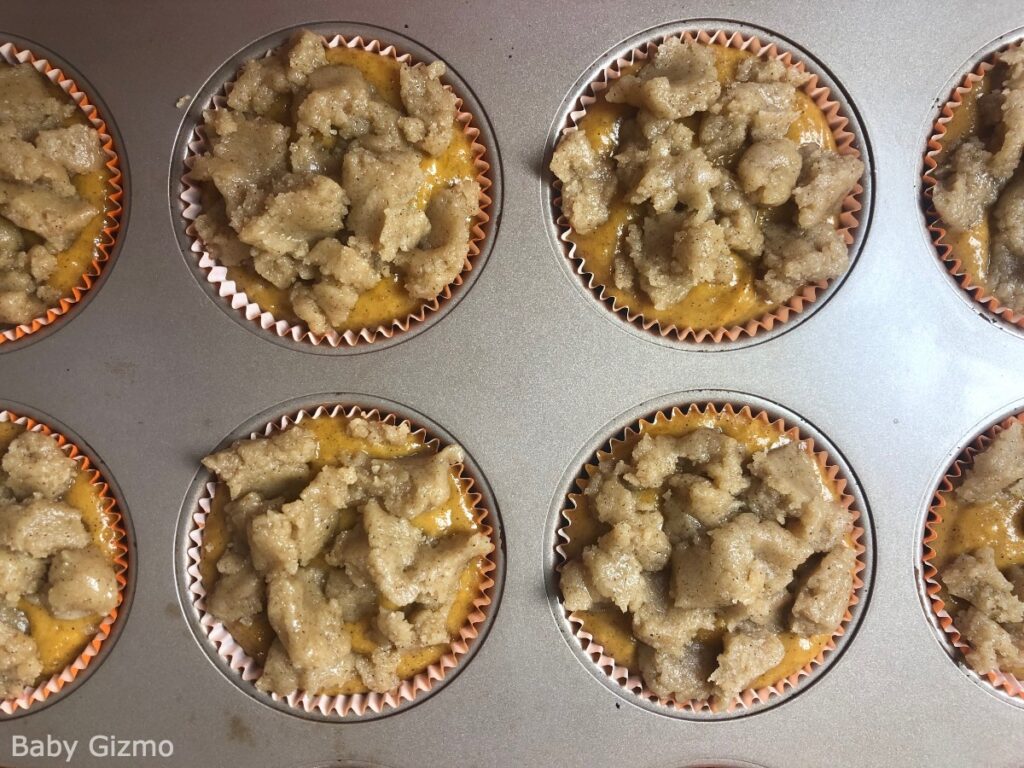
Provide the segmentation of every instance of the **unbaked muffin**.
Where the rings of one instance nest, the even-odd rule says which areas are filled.
[[[941,227],[946,230],[940,241],[949,247],[973,285],[980,287],[1016,313],[1024,315],[1024,179],[1021,174],[1021,160],[1024,149],[1024,49],[1016,46],[999,54],[984,76],[975,80],[956,106],[938,141],[939,151],[934,155],[936,184],[933,189],[933,201]]]
[[[102,620],[118,605],[120,599],[117,575],[117,535],[106,522],[104,498],[83,469],[61,449],[54,437],[28,430],[11,422],[0,422],[0,623],[0,698],[11,699],[71,665],[96,633]]]
[[[1024,680],[1024,547],[1020,534],[1021,515],[1024,511],[1024,423],[1014,421],[996,435],[989,446],[976,455],[955,489],[943,495],[942,522],[933,526],[934,538],[928,544],[934,554],[928,561],[937,571],[936,579],[942,586],[941,597],[957,631],[968,647],[965,651],[966,662],[979,674],[1005,673]]]
[[[458,119],[456,95],[444,85],[445,63],[407,65],[394,58],[357,48],[327,46],[322,36],[303,30],[277,52],[246,63],[229,89],[225,106],[204,112],[206,152],[193,159],[188,179],[201,185],[203,212],[194,223],[204,247],[243,292],[277,320],[303,323],[316,335],[389,325],[404,319],[440,295],[464,270],[482,202],[472,140]]]
[[[550,168],[561,182],[561,203],[577,258],[605,294],[634,314],[665,328],[700,330],[737,326],[767,315],[811,284],[838,278],[848,267],[847,246],[838,217],[844,200],[857,188],[865,167],[853,151],[839,152],[829,121],[804,87],[810,76],[778,59],[722,45],[671,38],[661,43],[646,62],[629,65],[601,91],[555,148]]]
[[[742,413],[692,410],[654,419],[598,455],[598,462],[587,466],[582,492],[567,511],[560,584],[565,609],[582,633],[588,633],[618,665],[641,677],[647,691],[677,704],[713,702],[715,708],[728,708],[742,691],[773,686],[804,668],[820,655],[842,624],[853,598],[858,557],[854,515],[816,455],[773,423]]]
[[[248,655],[264,665],[256,687],[284,697],[298,690],[308,694],[347,695],[371,691],[386,693],[438,661],[465,625],[480,595],[493,543],[483,530],[461,471],[462,451],[455,445],[433,452],[407,426],[359,416],[309,418],[269,437],[239,441],[203,462],[222,481],[205,522],[200,568],[210,614],[221,620]]]
[[[68,95],[28,63],[15,66],[0,62],[0,328],[29,323],[70,295],[89,268],[102,237],[109,173],[98,132]]]

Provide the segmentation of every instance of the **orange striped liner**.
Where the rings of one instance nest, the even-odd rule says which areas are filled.
[[[486,618],[492,603],[493,573],[497,567],[493,558],[487,555],[482,562],[480,593],[473,603],[474,609],[445,654],[436,662],[386,693],[373,692],[333,696],[297,691],[285,696],[269,694],[273,700],[284,702],[299,712],[345,717],[349,715],[361,716],[369,712],[378,714],[412,700],[422,693],[428,692],[452,670],[456,668],[479,635],[480,626]],[[219,483],[210,482],[192,518],[192,525],[188,535],[192,545],[188,550],[189,598],[200,615],[201,626],[221,657],[225,659],[244,683],[254,683],[262,674],[262,668],[234,639],[223,624],[206,611],[206,592],[199,567],[203,551],[203,531]],[[409,420],[376,409],[368,410],[340,405],[322,405],[310,412],[304,409],[268,423],[262,431],[250,434],[251,439],[281,432],[307,419],[342,417],[349,418],[358,417],[391,425],[409,425],[412,435],[433,453],[443,448],[440,440]],[[459,465],[460,485],[470,503],[481,532],[493,541],[494,528],[488,523],[489,511],[482,505],[483,495],[473,490],[475,482],[464,466]]]
[[[646,686],[638,670],[632,670],[617,663],[594,636],[583,629],[583,620],[573,612],[565,614],[583,650],[600,669],[627,691],[669,709],[694,713],[733,713],[768,701],[799,685],[836,647],[837,640],[843,635],[853,617],[852,610],[860,601],[858,592],[865,585],[861,575],[866,567],[863,557],[866,548],[863,542],[864,530],[861,521],[862,513],[854,507],[855,498],[845,492],[847,482],[826,452],[816,450],[813,439],[803,437],[797,427],[788,427],[782,418],[773,421],[765,411],[753,412],[749,405],[737,409],[727,402],[719,409],[712,403],[692,403],[684,411],[680,406],[661,410],[626,428],[621,435],[611,438],[582,469],[575,482],[581,491],[569,493],[558,535],[562,543],[555,547],[562,560],[557,567],[559,572],[566,559],[564,544],[568,542],[569,513],[576,509],[591,477],[599,471],[598,462],[610,456],[615,449],[640,437],[642,427],[665,423],[675,416],[697,414],[737,416],[764,424],[777,430],[780,438],[800,442],[814,458],[822,473],[838,495],[838,501],[853,517],[854,525],[851,535],[857,555],[853,585],[848,608],[840,624],[822,651],[801,669],[770,686],[743,691],[724,707],[711,700],[678,700],[674,697],[662,698]]]
[[[921,561],[926,594],[939,626],[950,642],[961,654],[970,648],[970,644],[963,638],[955,626],[953,618],[946,609],[938,571],[933,562],[936,553],[930,544],[939,536],[937,532],[944,520],[943,511],[947,505],[946,497],[954,491],[961,481],[965,471],[972,465],[975,457],[989,447],[997,435],[1015,422],[1024,423],[1024,412],[1005,419],[979,435],[960,455],[949,469],[935,492],[925,525]],[[1024,683],[1012,674],[993,671],[977,677],[1010,696],[1024,699]]]
[[[471,148],[477,173],[476,180],[480,186],[479,208],[470,231],[469,249],[461,273],[436,297],[423,303],[417,310],[406,316],[393,319],[390,324],[323,334],[313,333],[303,322],[293,323],[276,318],[254,301],[228,276],[227,269],[218,263],[205,248],[193,222],[203,213],[200,186],[191,178],[190,171],[195,158],[207,150],[206,138],[201,125],[195,131],[195,139],[189,142],[185,161],[186,173],[182,180],[184,189],[180,196],[185,205],[183,214],[187,224],[186,234],[192,239],[191,250],[208,282],[217,287],[217,294],[248,319],[280,337],[317,345],[325,344],[331,348],[364,346],[379,340],[392,338],[440,311],[453,298],[453,290],[463,284],[466,275],[475,268],[482,244],[487,236],[492,200],[488,193],[493,184],[490,177],[491,165],[487,159],[487,148],[479,142],[480,130],[473,125],[473,115],[463,109],[463,99],[456,97],[457,121],[472,142]],[[355,48],[380,55],[411,66],[418,62],[408,53],[402,53],[393,45],[386,45],[377,40],[338,35],[324,42],[330,48],[340,47]],[[212,108],[226,107],[226,95],[232,84],[232,80],[213,98]],[[445,85],[446,90],[452,92],[451,86]]]
[[[654,335],[701,343],[716,343],[756,336],[786,322],[817,300],[819,294],[829,286],[830,281],[821,281],[808,285],[783,304],[759,317],[737,325],[708,328],[681,327],[644,316],[606,291],[606,286],[586,267],[586,254],[580,254],[571,239],[573,231],[567,218],[561,211],[561,183],[555,178],[556,198],[554,202],[559,211],[557,223],[566,254],[587,287],[600,302],[631,324]],[[569,126],[562,131],[574,130],[598,96],[623,74],[625,68],[641,63],[652,57],[658,46],[670,37],[706,45],[716,45],[750,52],[765,59],[777,59],[800,73],[808,73],[805,64],[788,51],[781,50],[775,43],[764,44],[759,38],[719,29],[691,31],[661,37],[648,42],[617,59],[590,84],[569,115]],[[842,114],[840,104],[831,98],[831,89],[821,83],[816,74],[810,72],[810,79],[801,88],[824,114],[835,139],[838,153],[860,158],[862,153],[855,143],[856,136],[847,129],[850,120]],[[839,218],[839,230],[848,246],[854,242],[854,234],[859,225],[863,187],[859,183],[842,203]]]
[[[941,261],[963,290],[977,303],[1002,320],[1024,330],[1024,314],[1004,305],[998,298],[987,291],[985,286],[974,278],[954,252],[952,244],[946,241],[947,230],[934,205],[934,192],[939,183],[937,176],[939,162],[938,157],[942,150],[949,123],[963,103],[964,99],[995,65],[999,56],[1012,48],[1019,47],[1023,44],[1019,41],[1003,47],[984,58],[973,70],[966,74],[942,108],[927,143],[927,150],[924,158],[923,189],[926,204],[925,211],[929,233]]]
[[[20,49],[11,42],[0,45],[0,56],[9,64],[14,65],[28,63],[62,89],[75,103],[99,134],[102,148],[107,157],[105,165],[108,171],[105,218],[99,241],[96,245],[93,259],[70,295],[61,297],[57,306],[47,309],[45,314],[26,323],[10,327],[0,325],[0,346],[17,341],[53,324],[72,309],[92,287],[112,258],[112,253],[121,227],[123,190],[123,177],[118,153],[103,117],[84,91],[60,69],[26,49]]]
[[[10,422],[24,427],[26,431],[33,431],[54,437],[64,453],[79,464],[79,471],[87,474],[91,483],[103,501],[103,514],[107,526],[116,534],[115,545],[117,552],[114,560],[118,587],[118,603],[102,620],[96,632],[75,660],[63,670],[32,688],[26,689],[20,697],[6,699],[0,702],[0,712],[10,715],[22,710],[26,710],[36,703],[44,701],[73,683],[76,679],[92,662],[110,635],[112,627],[119,615],[123,604],[129,566],[127,536],[122,514],[106,480],[81,449],[62,434],[45,424],[26,416],[21,416],[9,410],[0,410],[0,422]]]

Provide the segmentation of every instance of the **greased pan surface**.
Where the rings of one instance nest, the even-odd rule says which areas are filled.
[[[0,721],[0,765],[54,767],[64,758],[12,757],[13,738],[79,740],[71,765],[314,767],[342,765],[417,766],[707,766],[1019,766],[1024,745],[1024,709],[995,694],[952,661],[923,600],[917,572],[925,514],[938,481],[965,444],[994,421],[1024,408],[1024,339],[989,319],[947,275],[927,235],[920,199],[922,158],[937,110],[966,69],[998,40],[1024,36],[1024,11],[1017,2],[784,2],[516,3],[247,2],[105,3],[92,7],[61,1],[4,3],[0,37],[34,44],[68,62],[100,98],[121,139],[128,200],[119,255],[89,305],[40,339],[0,350],[0,401],[68,425],[106,465],[131,517],[137,550],[133,597],[118,641],[84,684],[45,708]],[[491,250],[475,283],[442,319],[402,342],[339,357],[274,343],[229,318],[197,282],[179,247],[173,147],[187,110],[175,108],[242,48],[285,27],[333,22],[400,34],[451,64],[490,121],[501,191]],[[436,696],[371,722],[318,723],[275,710],[244,694],[210,660],[188,626],[178,586],[176,536],[202,454],[257,418],[283,412],[295,403],[388,401],[435,424],[464,445],[488,486],[502,523],[505,577],[489,631],[469,662]],[[679,348],[643,338],[598,304],[566,265],[552,237],[550,195],[542,169],[553,127],[593,66],[630,37],[664,25],[692,26],[701,19],[716,27],[761,28],[814,56],[856,108],[871,157],[873,202],[855,266],[827,302],[800,324],[742,349]],[[637,415],[708,392],[762,402],[826,437],[856,479],[873,527],[873,574],[859,626],[825,674],[770,709],[722,722],[683,721],[643,709],[599,681],[562,630],[548,587],[558,497],[587,451]],[[90,755],[90,738],[172,740],[173,756],[149,759]]]

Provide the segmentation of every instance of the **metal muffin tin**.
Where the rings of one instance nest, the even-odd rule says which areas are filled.
[[[923,152],[938,108],[965,70],[997,41],[1023,36],[1024,12],[1015,0],[835,4],[771,2],[519,2],[502,7],[480,1],[301,3],[181,0],[173,4],[113,2],[89,9],[65,0],[43,4],[10,0],[0,18],[0,37],[32,42],[70,64],[119,131],[128,200],[120,254],[86,308],[40,339],[0,347],[0,401],[68,425],[100,458],[119,488],[136,533],[135,587],[120,637],[87,679],[54,703],[0,723],[0,765],[59,766],[61,759],[11,757],[12,737],[78,739],[73,765],[243,766],[289,768],[372,764],[386,767],[563,765],[668,768],[687,766],[1021,766],[1024,709],[994,694],[950,658],[922,600],[918,570],[924,514],[940,477],[970,437],[1008,411],[1024,409],[1024,342],[965,296],[939,263],[925,227],[920,191]],[[197,283],[179,246],[175,142],[186,114],[174,106],[179,97],[200,93],[212,74],[253,42],[288,26],[329,22],[380,27],[380,38],[402,35],[450,63],[493,127],[495,167],[503,188],[491,251],[476,281],[441,320],[398,343],[341,356],[276,343],[235,323]],[[298,398],[302,403],[389,400],[437,425],[463,444],[488,483],[503,525],[506,574],[490,630],[469,663],[437,694],[389,716],[364,722],[320,723],[277,711],[242,692],[210,661],[186,622],[176,578],[178,521],[205,452],[261,414],[281,413]],[[757,27],[795,43],[827,70],[855,106],[872,156],[874,207],[869,230],[847,279],[813,315],[762,343],[704,353],[653,342],[634,332],[586,293],[552,238],[550,192],[543,167],[553,128],[590,68],[642,31],[705,19],[715,27]],[[702,390],[726,390],[777,405],[825,436],[857,478],[874,531],[874,577],[859,626],[831,667],[794,696],[752,715],[715,722],[684,721],[642,708],[598,680],[561,630],[550,599],[554,507],[582,457],[631,416]],[[143,759],[90,757],[86,742],[96,735],[174,741],[173,757]]]

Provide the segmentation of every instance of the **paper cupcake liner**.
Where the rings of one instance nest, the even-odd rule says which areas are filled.
[[[473,125],[473,115],[463,109],[463,99],[456,94],[457,120],[472,143],[471,149],[477,174],[476,180],[480,186],[479,208],[470,232],[469,250],[461,272],[438,296],[421,304],[416,311],[385,324],[340,332],[333,330],[325,334],[313,333],[303,321],[292,323],[275,317],[247,295],[228,275],[228,270],[207,251],[195,227],[194,221],[203,213],[200,184],[192,178],[191,172],[195,159],[209,149],[204,125],[198,123],[189,138],[180,198],[184,204],[183,215],[187,223],[186,233],[191,241],[190,249],[206,279],[231,306],[249,320],[280,337],[317,345],[325,344],[333,348],[345,346],[354,347],[394,337],[442,310],[476,264],[490,219],[489,210],[493,199],[487,194],[492,185],[486,147],[479,142],[480,130]],[[400,53],[394,45],[385,45],[377,40],[337,35],[324,43],[330,48],[343,47],[359,49],[411,65],[417,63],[410,53]],[[234,83],[231,79],[215,94],[208,108],[221,109],[226,107],[228,93]],[[277,52],[275,47],[264,55],[269,56]],[[445,89],[452,93],[452,87],[446,84]]]
[[[117,604],[102,620],[95,634],[75,660],[61,671],[33,688],[27,688],[20,696],[3,700],[0,704],[0,712],[10,715],[47,699],[75,681],[79,674],[90,665],[111,633],[111,629],[119,614],[127,584],[128,558],[127,533],[115,498],[111,495],[109,485],[99,470],[94,468],[88,457],[76,445],[63,435],[44,424],[26,416],[21,416],[9,410],[0,410],[0,423],[9,422],[22,426],[31,431],[53,436],[63,451],[79,465],[79,469],[89,474],[91,485],[96,488],[104,504],[103,514],[107,526],[117,534],[115,565],[118,588]]]
[[[934,192],[938,184],[938,156],[942,150],[942,141],[957,110],[963,103],[964,98],[972,89],[994,66],[998,57],[1007,51],[1021,46],[1022,42],[1018,41],[1001,48],[985,57],[976,67],[965,75],[942,108],[927,143],[927,151],[924,158],[923,189],[927,227],[937,252],[947,271],[970,297],[992,314],[1006,322],[1024,330],[1024,315],[1006,306],[995,296],[989,293],[984,286],[975,280],[955,253],[952,244],[946,241],[947,231],[934,204]]]
[[[280,701],[301,712],[340,716],[378,714],[428,692],[459,664],[461,659],[471,648],[492,604],[493,573],[497,565],[490,554],[484,559],[480,591],[466,622],[443,656],[424,670],[385,693],[372,692],[348,695],[320,695],[297,691],[285,696],[274,693],[267,694],[275,701]],[[205,590],[199,568],[202,555],[204,527],[219,483],[208,483],[194,513],[188,538],[192,545],[188,550],[188,589],[191,602],[199,614],[201,627],[220,655],[245,683],[253,683],[262,676],[262,667],[236,642],[227,628],[207,611]],[[411,421],[377,409],[366,411],[358,407],[333,405],[318,407],[311,412],[304,409],[271,422],[260,432],[252,432],[250,439],[274,434],[308,419],[342,416],[347,418],[358,417],[391,425],[408,424],[413,435],[434,451],[442,447],[439,439]],[[493,541],[493,528],[486,522],[490,512],[481,504],[483,496],[474,490],[475,480],[461,465],[460,478],[466,485],[468,496],[481,532]]]
[[[708,328],[682,327],[646,317],[620,301],[606,290],[606,285],[587,269],[585,256],[579,254],[571,238],[573,230],[561,207],[561,182],[555,179],[555,206],[558,212],[557,224],[567,257],[586,286],[600,302],[635,326],[662,337],[674,337],[680,341],[716,343],[754,336],[784,323],[814,302],[832,281],[821,281],[807,285],[785,303],[759,317],[741,324]],[[808,72],[805,64],[788,51],[782,50],[773,42],[765,44],[757,36],[747,36],[739,32],[718,29],[682,32],[656,38],[619,57],[592,81],[577,101],[560,136],[575,129],[597,97],[622,75],[623,68],[649,59],[661,43],[672,37],[708,45],[713,44],[750,52],[766,60],[775,58],[802,73]],[[847,129],[849,118],[843,114],[841,105],[833,99],[831,90],[812,72],[807,83],[801,88],[823,113],[833,134],[839,154],[861,157],[862,153],[856,145],[856,136]],[[853,244],[855,231],[859,225],[863,188],[859,182],[842,203],[839,219],[839,230],[848,246]]]
[[[769,686],[744,691],[723,707],[709,700],[678,700],[674,697],[662,698],[647,687],[639,671],[622,666],[609,654],[595,637],[583,629],[583,621],[576,612],[564,612],[582,649],[603,672],[625,690],[651,702],[675,710],[696,713],[732,713],[766,703],[772,698],[798,686],[804,678],[813,674],[815,670],[836,647],[838,639],[843,635],[853,617],[852,610],[860,601],[859,593],[864,584],[861,574],[865,569],[863,536],[864,530],[860,523],[862,513],[854,508],[855,498],[844,491],[848,483],[824,450],[815,450],[814,439],[802,436],[798,426],[788,427],[782,417],[774,420],[764,411],[754,412],[748,405],[737,409],[729,402],[717,407],[712,403],[692,403],[684,410],[679,407],[660,410],[631,425],[613,437],[591,457],[578,474],[575,486],[578,490],[569,493],[562,514],[562,523],[557,533],[561,543],[555,547],[560,559],[557,569],[559,573],[567,560],[564,547],[570,540],[568,529],[571,519],[568,514],[577,509],[584,490],[590,481],[587,469],[596,470],[598,461],[626,442],[639,436],[641,425],[651,426],[663,423],[678,415],[699,413],[716,415],[737,416],[777,428],[782,436],[801,443],[813,457],[838,494],[838,501],[853,517],[854,525],[851,535],[857,556],[850,602],[839,626],[821,652],[798,671]]]
[[[100,239],[94,251],[94,257],[69,296],[61,297],[57,306],[47,309],[44,314],[25,323],[8,327],[0,325],[0,345],[18,340],[52,324],[71,310],[92,287],[111,258],[121,224],[123,191],[120,161],[106,123],[96,107],[74,81],[59,68],[52,65],[47,59],[38,57],[30,50],[20,49],[12,42],[0,44],[0,55],[7,64],[14,65],[28,63],[62,89],[86,116],[91,126],[97,130],[106,159],[105,165],[108,171],[105,217]]]
[[[926,595],[939,626],[952,646],[962,655],[971,647],[958,631],[943,599],[938,570],[933,562],[936,553],[930,544],[938,537],[938,528],[943,524],[943,511],[946,507],[946,496],[954,492],[964,473],[973,463],[976,456],[990,446],[996,436],[1015,422],[1024,423],[1024,412],[1005,419],[979,435],[957,458],[941,481],[934,495],[925,525],[921,563]],[[976,672],[964,661],[964,665],[976,676],[1012,697],[1024,699],[1024,683],[1012,674],[993,671],[983,675]]]

